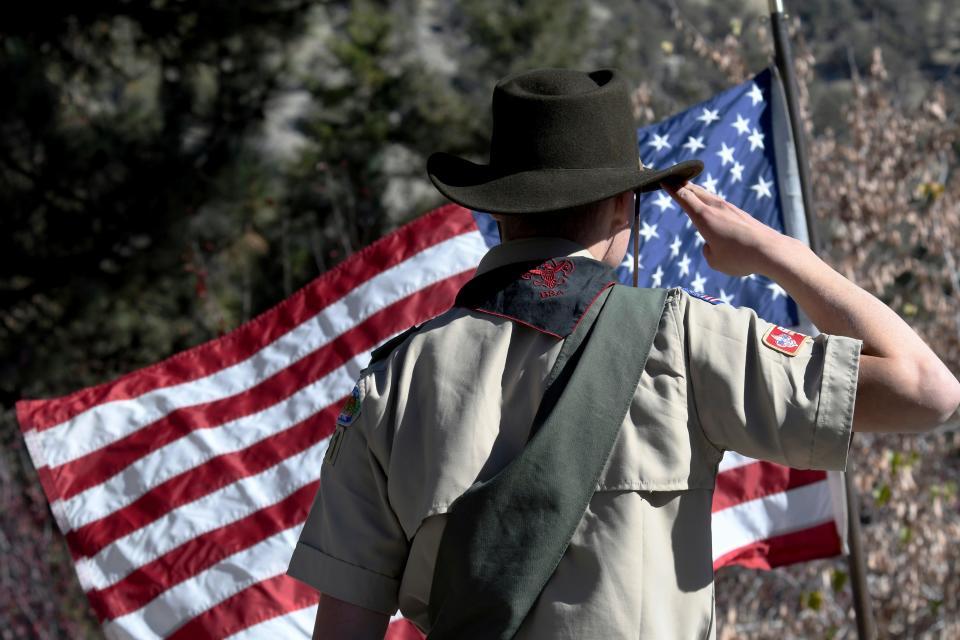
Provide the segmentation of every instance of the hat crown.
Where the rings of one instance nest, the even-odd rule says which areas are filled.
[[[588,74],[574,70],[566,69],[538,69],[509,77],[498,83],[503,91],[516,94],[526,93],[531,96],[554,96],[575,95],[589,92],[595,90],[609,79],[601,81],[595,80]]]
[[[493,128],[490,164],[505,173],[551,169],[638,168],[639,159],[628,85],[616,70],[604,69],[588,73],[566,69],[539,69],[506,77],[495,87],[493,97]]]
[[[427,159],[427,174],[439,191],[462,206],[486,212],[519,215],[558,211],[602,200],[627,191],[653,191],[664,181],[688,180],[697,175],[703,168],[701,161],[691,160],[658,170],[640,166],[636,126],[633,119],[629,85],[617,71],[608,69],[586,72],[563,69],[539,69],[509,76],[498,83],[493,91],[493,128],[489,164],[480,164],[445,152],[435,152]]]

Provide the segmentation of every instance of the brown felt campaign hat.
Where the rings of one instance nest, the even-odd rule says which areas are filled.
[[[493,93],[493,128],[489,164],[480,164],[443,152],[433,153],[427,160],[427,172],[435,187],[449,199],[468,208],[491,213],[510,214],[530,214],[564,209],[595,202],[629,190],[645,192],[659,189],[662,181],[678,183],[693,178],[703,170],[700,160],[685,161],[663,169],[646,168],[640,163],[635,124],[633,120],[628,83],[617,70],[607,69],[585,72],[566,69],[539,69],[511,75],[498,82]]]

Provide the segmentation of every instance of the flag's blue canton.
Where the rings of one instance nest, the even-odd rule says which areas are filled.
[[[749,80],[662,122],[638,130],[639,155],[647,167],[663,168],[681,161],[696,158],[704,162],[704,172],[694,181],[779,231],[785,231],[777,181],[772,124],[771,91],[772,73],[768,70]],[[668,288],[678,286],[715,297],[729,304],[751,307],[764,319],[783,326],[797,325],[797,307],[778,284],[762,276],[733,277],[711,269],[702,255],[703,240],[687,216],[664,190],[642,195],[639,286]],[[474,214],[481,232],[489,247],[499,242],[496,224],[487,214]],[[632,283],[632,241],[631,251],[617,271],[622,283]]]

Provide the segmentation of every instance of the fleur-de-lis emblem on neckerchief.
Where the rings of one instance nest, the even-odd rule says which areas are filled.
[[[534,285],[550,289],[554,289],[565,284],[568,275],[574,271],[574,266],[573,262],[567,259],[552,259],[525,273],[522,278],[526,280],[533,280]]]

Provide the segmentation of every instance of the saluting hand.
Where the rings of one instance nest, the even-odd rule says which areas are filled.
[[[703,253],[707,263],[711,268],[733,276],[743,276],[753,273],[767,275],[773,253],[782,250],[789,238],[754,218],[745,212],[714,194],[693,183],[687,182],[679,186],[672,186],[665,183],[660,184],[680,205],[687,214],[704,239]]]
[[[960,383],[932,349],[886,304],[848,280],[824,262],[805,244],[768,227],[740,209],[694,184],[687,183],[677,187],[662,185],[684,209],[705,240],[703,253],[710,267],[734,276],[759,273],[777,282],[823,333],[853,337],[864,341],[859,354],[853,427],[855,431],[914,432],[933,429],[947,422],[956,412],[960,403]]]

